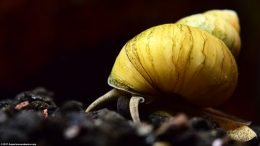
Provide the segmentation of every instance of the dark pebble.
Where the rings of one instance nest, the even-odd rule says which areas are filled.
[[[188,126],[188,120],[186,116],[182,114],[180,114],[173,118],[171,118],[167,121],[162,124],[157,131],[157,140],[160,141],[166,141],[173,145],[177,145],[179,146],[183,145],[188,146],[194,146],[195,142],[196,144],[197,137],[195,131]]]
[[[205,119],[200,117],[195,117],[191,119],[190,122],[191,126],[194,130],[201,131],[208,131],[214,128],[215,126],[215,124],[214,124],[208,120]]]
[[[5,121],[6,123],[6,121],[8,118],[7,114],[5,112],[1,111],[0,112],[0,124],[3,124]]]
[[[106,109],[100,109],[102,110],[95,111],[88,113],[86,113],[94,119],[101,119],[105,121],[123,121],[121,120],[125,121],[125,118],[119,114],[115,112],[109,110],[105,108]]]
[[[260,136],[260,126],[253,124],[249,127],[251,128],[256,132],[257,136],[257,137],[249,141],[248,144],[251,146],[256,146],[254,145],[260,146],[260,140],[259,142]]]
[[[22,143],[27,142],[29,141],[29,137],[26,137],[28,136],[24,134],[24,132],[17,129],[12,128],[8,127],[0,127],[0,141],[2,144],[5,143]]]
[[[41,146],[55,146],[59,145],[66,146],[83,146],[87,145],[92,146],[159,146],[153,144],[166,143],[170,146],[240,146],[244,145],[251,146],[259,146],[259,136],[260,130],[259,126],[253,125],[252,129],[256,131],[258,137],[248,142],[243,143],[232,140],[228,138],[224,129],[218,128],[215,123],[201,117],[195,117],[190,119],[185,113],[179,114],[173,117],[153,114],[147,117],[147,123],[135,124],[129,119],[129,109],[124,107],[129,103],[128,98],[120,98],[117,106],[118,112],[106,109],[102,109],[86,113],[81,102],[73,100],[66,102],[58,107],[53,100],[53,93],[43,88],[37,88],[31,91],[26,91],[19,94],[13,99],[0,100],[0,142],[17,143],[35,143]]]
[[[63,104],[60,108],[60,112],[62,113],[75,112],[84,112],[83,105],[81,102],[73,100],[69,101],[68,101]]]
[[[220,128],[216,128],[216,129],[211,130],[211,134],[213,137],[217,139],[218,138],[224,138],[226,135],[227,137],[226,132],[224,129]]]
[[[9,99],[4,99],[6,100],[1,100],[0,103],[0,110],[3,110],[1,111],[5,110],[10,107],[13,102],[13,101]]]
[[[23,111],[19,113],[16,116],[11,119],[10,120],[5,126],[8,127],[16,129],[22,131],[26,134],[30,134],[39,127],[43,119],[42,118],[41,114],[39,112],[31,111]]]
[[[154,113],[153,113],[149,115],[148,118],[149,123],[151,123],[154,127],[156,129],[160,127],[161,125],[162,124],[168,120],[169,120],[169,117],[167,116],[162,115]]]

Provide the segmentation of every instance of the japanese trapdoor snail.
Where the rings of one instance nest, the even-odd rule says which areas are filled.
[[[235,11],[229,10],[213,10],[200,14],[194,15],[184,18],[173,24],[164,24],[150,28],[140,33],[125,44],[117,57],[108,80],[108,84],[115,88],[98,98],[87,108],[86,112],[90,111],[103,102],[117,98],[124,92],[131,94],[131,98],[129,103],[130,113],[134,122],[140,122],[138,107],[138,103],[151,102],[157,100],[163,100],[163,95],[180,95],[186,101],[198,106],[213,107],[219,105],[227,100],[232,94],[237,84],[238,72],[235,58],[238,56],[240,50],[239,21]]]

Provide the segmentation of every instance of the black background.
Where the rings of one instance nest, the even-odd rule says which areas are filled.
[[[241,53],[238,60],[239,72],[239,79],[238,86],[231,100],[221,107],[221,109],[249,120],[259,122],[259,116],[260,108],[256,105],[260,104],[259,81],[257,73],[259,66],[258,52],[259,46],[260,20],[259,1],[219,0],[183,0],[179,1],[173,0],[112,0],[108,1],[104,0],[17,0],[13,1],[7,0],[1,0],[0,6],[0,98],[11,98],[21,91],[29,90],[38,86],[43,86],[50,90],[55,92],[57,103],[61,103],[67,100],[73,99],[82,101],[87,105],[97,97],[111,89],[107,84],[107,79],[115,59],[122,46],[131,38],[142,31],[152,26],[165,23],[172,23],[185,16],[206,11],[212,9],[232,9],[236,11],[240,18],[241,28],[242,46]]]

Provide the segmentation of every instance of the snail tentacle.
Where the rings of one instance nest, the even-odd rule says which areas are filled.
[[[116,100],[120,94],[120,91],[116,90],[117,89],[113,89],[109,91],[105,94],[98,98],[88,106],[85,112],[89,112],[90,111],[97,107],[97,106],[106,102],[113,101],[111,100]]]
[[[130,110],[130,113],[134,123],[140,123],[140,118],[138,108],[139,103],[142,103],[146,100],[142,97],[138,96],[132,96],[130,100],[129,106]]]

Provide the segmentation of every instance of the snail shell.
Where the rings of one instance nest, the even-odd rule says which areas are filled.
[[[236,58],[239,54],[241,45],[240,34],[239,35],[240,31],[239,19],[235,11],[231,10],[211,10],[200,14],[196,14],[189,16],[183,18],[176,22],[198,28],[200,29],[208,32],[215,36],[224,42],[231,51]]]
[[[231,95],[236,87],[238,74],[236,63],[233,56],[225,44],[219,39],[205,31],[182,24],[165,24],[163,25],[155,26],[141,33],[126,43],[117,57],[108,80],[109,85],[117,89],[132,93],[132,94],[143,95],[146,97],[157,97],[163,98],[163,95],[171,96],[177,94],[181,96],[187,101],[195,105],[208,106],[216,106],[227,100]]]
[[[126,43],[117,57],[108,80],[108,84],[114,88],[91,103],[86,110],[87,113],[104,102],[116,99],[126,92],[130,93],[131,97],[124,105],[129,102],[129,111],[134,123],[139,123],[140,119],[138,107],[139,103],[146,102],[150,100],[160,100],[165,101],[166,97],[176,98],[176,94],[183,99],[179,106],[186,108],[184,101],[189,102],[188,106],[191,107],[191,111],[200,113],[208,117],[217,123],[223,128],[228,130],[227,134],[233,139],[243,141],[247,141],[257,136],[248,126],[249,123],[229,115],[210,108],[205,108],[219,105],[227,100],[232,94],[237,84],[238,72],[234,56],[237,57],[239,53],[241,43],[240,42],[238,17],[234,11],[226,10],[213,10],[201,14],[197,14],[182,19],[174,24],[166,24],[153,27],[142,32]],[[194,108],[192,105],[203,106]],[[123,104],[118,104],[119,107]]]

